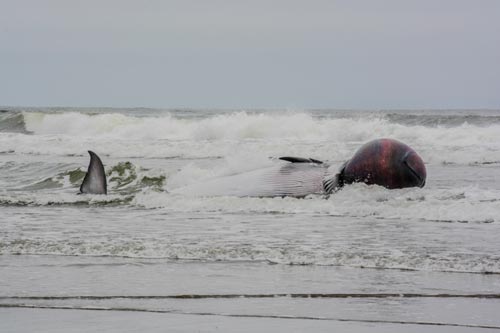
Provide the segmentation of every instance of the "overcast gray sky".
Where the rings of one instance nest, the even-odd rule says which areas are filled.
[[[500,108],[500,0],[367,0],[363,1],[307,0],[189,1],[69,0],[0,0],[0,105],[37,106],[81,106],[231,108],[357,108],[368,109],[391,108]]]

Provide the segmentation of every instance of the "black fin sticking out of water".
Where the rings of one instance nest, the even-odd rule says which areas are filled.
[[[93,151],[88,151],[91,159],[89,164],[87,173],[80,187],[80,193],[97,194],[107,194],[107,186],[106,177],[103,165],[100,158]]]
[[[286,157],[281,157],[278,159],[294,163],[306,163],[323,164],[323,162],[312,158],[293,157],[285,156]]]

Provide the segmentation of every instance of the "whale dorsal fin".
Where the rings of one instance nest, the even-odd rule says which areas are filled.
[[[99,194],[107,194],[107,188],[106,177],[103,164],[97,154],[89,150],[90,160],[87,173],[80,187],[80,193]]]
[[[294,163],[306,163],[323,164],[323,162],[312,158],[293,157],[292,157],[284,156],[286,157],[281,157],[278,159]]]

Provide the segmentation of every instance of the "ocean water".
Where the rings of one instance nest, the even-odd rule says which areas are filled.
[[[67,108],[6,108],[0,110],[0,318],[16,318],[17,311],[107,310],[140,312],[144,315],[185,316],[186,320],[171,317],[178,331],[191,331],[184,322],[200,323],[202,315],[228,319],[216,322],[228,331],[252,318],[255,329],[273,321],[293,319],[317,330],[329,330],[334,325],[361,324],[341,329],[359,331],[375,327],[382,331],[398,330],[397,325],[446,331],[500,329],[500,110],[353,111],[95,109]],[[303,198],[198,197],[177,194],[174,189],[217,177],[249,171],[273,163],[273,158],[286,155],[315,158],[340,167],[366,141],[384,137],[397,139],[413,147],[425,161],[428,175],[425,188],[393,190],[359,184],[346,187],[328,198],[313,195]],[[108,195],[77,195],[89,161],[87,150],[95,151],[103,161],[108,177]],[[12,319],[0,324],[0,328],[16,330],[20,322]],[[56,327],[67,332],[71,323]],[[279,327],[290,332],[289,324]],[[142,328],[129,326],[130,332]]]

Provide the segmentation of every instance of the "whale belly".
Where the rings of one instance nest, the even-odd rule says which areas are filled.
[[[323,166],[310,163],[287,163],[259,169],[247,172],[220,177],[182,187],[171,191],[173,193],[194,196],[218,196],[261,197],[282,197],[286,196],[297,197],[303,197],[312,194],[319,194],[323,193],[323,186],[322,182],[327,169]]]

